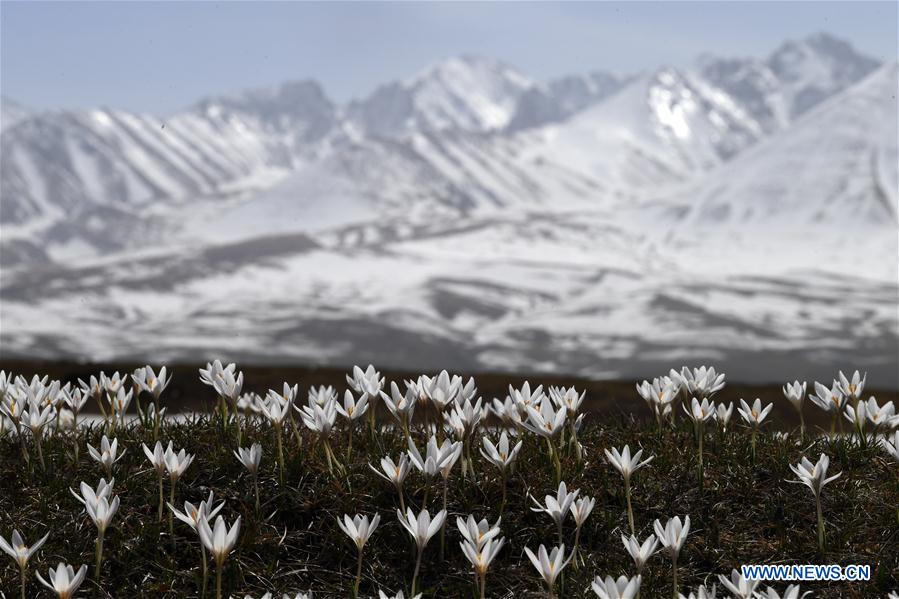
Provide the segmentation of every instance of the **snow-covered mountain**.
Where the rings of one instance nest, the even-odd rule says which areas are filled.
[[[766,59],[750,58],[721,58],[709,55],[701,57],[698,63],[698,70],[703,77],[733,97],[769,132],[784,128],[793,120],[827,98],[861,80],[879,67],[878,61],[859,53],[847,42],[826,33],[818,33],[802,40],[786,41]]]
[[[469,55],[465,55],[445,60],[433,65],[406,81],[388,83],[378,88],[366,99],[351,103],[346,109],[347,121],[353,129],[364,134],[379,136],[397,136],[411,132],[454,129],[473,131],[493,131],[507,126],[513,118],[518,101],[522,94],[535,86],[534,82],[510,66],[495,60]]]
[[[367,361],[398,368],[519,369],[598,376],[648,376],[681,360],[712,360],[743,380],[777,380],[789,376],[827,377],[834,367],[865,366],[876,384],[898,386],[893,360],[899,352],[895,306],[897,262],[896,63],[880,66],[828,35],[783,44],[766,59],[702,59],[689,68],[666,67],[623,77],[598,72],[539,83],[498,61],[469,56],[447,59],[404,81],[386,84],[364,99],[340,107],[309,81],[208,98],[165,118],[106,109],[25,114],[0,135],[0,280],[2,356],[197,359],[209,356],[338,364]]]
[[[4,95],[0,95],[0,129],[4,129],[29,116],[32,111],[27,107]]]
[[[507,130],[514,131],[536,127],[547,123],[558,122],[602,100],[621,88],[628,79],[606,72],[599,71],[577,76],[567,76],[553,80],[544,85],[535,85],[524,91],[518,98],[514,114],[507,124]]]
[[[899,86],[896,62],[883,66],[851,89],[818,105],[781,134],[768,138],[682,192],[682,204],[696,220],[705,220],[717,224],[728,222],[736,224],[759,221],[776,228],[778,222],[803,223],[826,223],[836,226],[889,223],[897,223],[897,126],[896,93]]]

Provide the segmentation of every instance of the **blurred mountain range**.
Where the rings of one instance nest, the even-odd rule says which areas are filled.
[[[828,376],[834,368],[866,367],[876,384],[898,387],[897,272],[897,65],[866,57],[838,38],[823,33],[781,45],[765,58],[720,58],[704,54],[693,66],[622,75],[597,71],[542,83],[492,58],[464,55],[444,60],[403,81],[385,83],[364,99],[338,106],[314,80],[205,98],[182,112],[164,117],[107,109],[37,112],[3,97],[0,140],[0,281],[2,357],[97,360],[120,359],[195,360],[213,356],[253,361],[342,365],[366,361],[392,368],[539,371],[598,377],[650,376],[686,360],[715,363],[745,382]]]

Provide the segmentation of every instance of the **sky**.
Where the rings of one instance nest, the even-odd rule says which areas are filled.
[[[897,58],[897,2],[614,2],[448,3],[182,2],[23,2],[2,0],[0,10],[0,93],[36,109],[106,106],[165,115],[190,105],[205,96],[306,78],[318,79],[332,99],[341,102],[367,95],[380,83],[404,78],[445,57],[462,53],[482,54],[508,62],[537,80],[600,69],[626,74],[663,65],[685,65],[704,52],[728,56],[765,56],[783,41],[825,30],[848,40],[860,50],[884,61]]]

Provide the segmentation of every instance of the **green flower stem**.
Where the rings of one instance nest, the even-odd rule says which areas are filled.
[[[358,598],[361,575],[363,555],[361,548],[358,553],[358,557],[356,575],[354,586],[353,595],[354,599]]]
[[[208,574],[208,566],[205,548],[205,546],[201,540],[200,545],[201,550],[202,570],[202,593],[201,597],[205,599],[207,590]]]
[[[415,597],[416,593],[417,585],[417,579],[419,574],[421,562],[422,555],[422,551],[420,548],[417,552],[417,557],[413,575],[410,597]]]
[[[163,478],[162,473],[159,473],[158,478],[159,497],[158,510],[158,521],[161,523],[163,519],[164,492],[163,489]]]
[[[173,514],[172,510],[169,510],[168,518],[169,532],[171,539],[172,537],[173,547],[175,543],[175,538],[173,532]],[[175,506],[175,492],[176,480],[172,479],[170,482],[170,501],[171,505]]]
[[[825,548],[825,526],[822,511],[820,497],[816,495],[816,506],[818,525],[818,541],[819,549],[823,555]]]
[[[439,558],[441,562],[444,560],[445,550],[445,528],[446,520],[445,518],[440,530],[440,551]],[[448,477],[443,477],[443,510],[446,511],[447,505]]]
[[[625,483],[625,491],[627,510],[628,522],[632,535],[635,535],[635,527],[632,506],[631,499],[631,495],[630,482],[628,479]]]
[[[99,530],[97,539],[95,545],[95,575],[97,583],[99,584],[101,576],[101,571],[105,530]]]
[[[284,460],[281,425],[275,425],[275,430],[277,442],[278,455],[279,473],[279,480],[281,485],[285,484],[284,483]]]
[[[677,556],[675,554],[672,559],[673,571],[672,575],[673,595],[672,593],[673,599],[679,599],[678,588],[677,560]]]

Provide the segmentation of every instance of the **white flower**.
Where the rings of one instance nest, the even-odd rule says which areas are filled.
[[[480,450],[483,457],[499,469],[504,470],[513,463],[523,445],[523,441],[519,440],[517,444],[510,449],[508,434],[504,430],[500,435],[498,444],[494,445],[492,441],[486,436],[482,437],[482,441],[483,449]]]
[[[688,417],[696,423],[704,423],[711,419],[716,418],[717,412],[714,404],[707,399],[703,398],[701,402],[693,396],[689,410],[685,404],[683,408]]]
[[[866,382],[866,374],[862,377],[857,369],[850,380],[840,371],[838,375],[840,381],[835,381],[843,395],[847,397],[854,402],[858,400],[861,396]]]
[[[83,498],[86,511],[98,530],[101,536],[104,534],[117,511],[120,503],[118,496],[113,496],[111,500],[108,498],[111,491],[111,482],[104,493],[98,493],[95,499],[89,498],[85,495]]]
[[[76,499],[87,507],[88,504],[96,505],[100,498],[107,498],[111,495],[115,479],[112,479],[107,483],[105,479],[101,478],[95,490],[82,481],[80,484],[81,496],[72,489],[70,491]]]
[[[51,567],[49,570],[49,582],[38,574],[37,577],[41,583],[56,593],[59,599],[69,599],[74,595],[84,579],[87,572],[87,565],[82,565],[76,574],[73,567],[60,562],[55,570]]]
[[[194,455],[186,453],[185,449],[181,449],[178,453],[173,452],[171,442],[166,450],[164,455],[165,467],[170,479],[174,482],[178,481],[194,459]]]
[[[150,393],[158,400],[161,394],[170,383],[172,378],[168,375],[165,365],[161,368],[158,374],[154,373],[153,368],[149,365],[145,367],[136,369],[132,376],[133,382],[142,390]]]
[[[817,463],[812,464],[807,458],[803,457],[798,465],[790,465],[790,467],[800,480],[788,482],[801,482],[811,489],[816,498],[820,496],[821,491],[825,485],[837,479],[842,473],[838,473],[831,477],[827,478],[827,471],[829,464],[829,457],[822,453]]]
[[[710,590],[704,585],[700,585],[695,592],[691,592],[686,596],[679,593],[679,599],[716,599],[717,593],[716,586],[713,584]]]
[[[423,391],[433,405],[438,411],[442,411],[457,400],[461,394],[463,385],[461,377],[453,375],[451,378],[445,369],[432,379],[425,379],[425,384]]]
[[[236,365],[231,363],[224,367],[218,359],[213,362],[208,363],[206,369],[200,369],[200,377],[202,382],[214,388],[218,395],[236,405],[242,390],[244,379],[243,373],[236,370]]]
[[[391,456],[383,457],[380,463],[383,472],[379,471],[374,466],[368,465],[374,472],[398,488],[402,486],[410,470],[410,462],[406,453],[400,454],[399,463],[394,462]]]
[[[622,534],[621,538],[625,548],[634,561],[637,572],[641,573],[646,563],[658,550],[659,543],[657,537],[652,533],[641,545],[637,538],[632,535],[629,538]]]
[[[341,529],[353,542],[361,553],[365,544],[378,526],[380,521],[380,514],[376,514],[370,522],[367,515],[356,515],[352,518],[345,514],[342,521],[338,518],[338,524]]]
[[[538,385],[532,392],[529,382],[525,381],[521,389],[514,389],[510,384],[509,389],[509,396],[513,402],[517,405],[522,417],[526,416],[528,407],[537,407],[545,402],[546,396],[543,390],[543,385]]]
[[[737,409],[739,413],[748,426],[755,428],[759,427],[773,408],[773,403],[768,405],[763,408],[760,399],[756,398],[751,405],[747,404],[743,399],[740,399],[741,407]]]
[[[443,445],[438,446],[436,436],[432,435],[429,439],[424,458],[420,453],[411,438],[408,443],[408,455],[413,465],[428,478],[434,477],[439,471],[446,479],[451,469],[461,455],[462,447],[462,442],[452,442],[448,439],[444,439]]]
[[[546,438],[553,439],[561,433],[565,424],[567,416],[567,409],[564,408],[554,409],[551,401],[541,401],[537,410],[531,405],[526,405],[526,409],[528,420],[521,422],[523,426],[532,432],[538,435]]]
[[[388,595],[383,591],[379,589],[379,599],[405,599],[404,593],[401,589],[397,594],[393,595]],[[421,599],[422,595],[423,594],[419,593],[410,599]]]
[[[240,463],[253,475],[257,474],[260,463],[262,454],[262,446],[258,443],[253,443],[250,448],[239,447],[234,453]]]
[[[553,547],[548,555],[545,546],[541,544],[538,549],[536,556],[529,548],[525,547],[525,552],[533,565],[549,588],[553,587],[556,579],[571,559],[565,560],[565,546]]]
[[[125,391],[124,387],[119,387],[115,395],[109,395],[110,403],[114,413],[119,416],[120,419],[123,419],[133,398],[133,390]]]
[[[633,473],[649,463],[655,458],[651,455],[647,460],[641,461],[643,450],[638,450],[632,457],[628,444],[620,452],[615,448],[605,450],[605,454],[610,464],[620,472],[624,479],[627,486],[630,482],[630,479]]]
[[[469,515],[467,519],[457,518],[457,526],[465,541],[470,544],[475,548],[479,550],[489,541],[499,536],[501,532],[499,527],[500,523],[500,519],[498,519],[495,525],[491,526],[487,520],[476,521],[474,515]]]
[[[893,432],[892,437],[886,436],[880,440],[882,448],[898,462],[899,462],[899,430]]]
[[[22,412],[21,417],[21,423],[30,430],[35,438],[41,438],[44,428],[56,418],[56,409],[51,405],[45,406],[42,410],[34,405],[29,405],[28,409]]]
[[[376,369],[370,364],[364,372],[359,366],[354,366],[352,376],[348,375],[346,377],[347,384],[358,394],[366,394],[371,401],[376,401],[384,384],[384,379]]]
[[[92,397],[96,400],[99,400],[104,391],[104,389],[100,382],[95,376],[91,375],[88,382],[78,379],[78,382],[84,393],[90,397]],[[101,378],[103,376],[101,372]]]
[[[124,377],[117,371],[110,376],[106,376],[104,372],[101,372],[99,381],[101,386],[109,396],[116,396],[121,388],[122,389],[125,381]]]
[[[336,402],[332,402],[326,405],[333,405],[338,413],[349,421],[354,421],[362,417],[366,412],[369,406],[369,396],[363,393],[358,403],[350,390],[346,390],[344,396],[343,407]]]
[[[666,549],[673,559],[676,559],[681,550],[689,532],[690,526],[690,517],[686,515],[683,524],[678,516],[669,519],[663,528],[658,518],[654,523],[655,534],[661,543]]]
[[[429,541],[442,527],[447,515],[445,510],[436,513],[432,521],[430,514],[427,509],[423,510],[417,515],[409,508],[405,515],[398,509],[397,514],[400,524],[405,528],[412,538],[419,552],[423,551]]]
[[[802,593],[800,587],[797,583],[796,585],[789,585],[781,595],[773,588],[769,586],[765,592],[756,592],[756,597],[759,599],[800,599],[812,593],[809,591]]]
[[[592,512],[595,505],[595,499],[590,497],[582,496],[573,502],[570,507],[570,512],[575,522],[577,528],[581,527]]]
[[[686,390],[688,396],[693,396],[709,398],[725,386],[724,380],[726,376],[722,373],[718,375],[713,367],[707,368],[703,366],[691,370],[685,366],[678,372],[672,369],[669,373],[672,379],[678,381],[681,387]]]
[[[522,423],[522,415],[518,406],[510,397],[506,397],[504,401],[493,398],[490,408],[493,413],[500,419],[505,427],[516,429],[520,428]]]
[[[477,429],[483,416],[482,403],[479,398],[476,403],[472,404],[470,400],[466,399],[454,404],[452,410],[448,413],[444,415],[444,419],[449,428],[453,431],[457,440],[467,440]]]
[[[237,400],[236,406],[239,411],[248,415],[255,414],[261,414],[262,411],[260,407],[262,403],[262,399],[256,392],[243,392]]]
[[[201,521],[207,521],[217,515],[224,505],[224,501],[213,507],[214,499],[213,491],[210,491],[208,498],[197,505],[184,501],[184,512],[180,511],[170,503],[166,503],[174,516],[189,526],[194,530],[199,532],[199,526]]]
[[[10,419],[14,424],[17,427],[27,406],[23,393],[19,387],[10,385],[7,389],[2,398],[2,403],[0,403],[0,411]]]
[[[211,553],[220,569],[228,555],[235,547],[240,528],[241,517],[237,518],[234,524],[229,530],[222,516],[218,516],[215,521],[214,528],[211,528],[207,519],[203,518],[198,521],[198,531],[202,542],[206,549]]]
[[[867,404],[862,401],[854,405],[850,404],[846,405],[844,409],[844,416],[860,434],[864,429],[867,416]]]
[[[563,480],[558,487],[556,496],[546,495],[544,500],[544,504],[540,504],[534,497],[530,497],[537,507],[530,509],[535,512],[543,512],[548,514],[556,524],[557,527],[560,531],[565,517],[569,512],[573,503],[579,494],[579,490],[575,490],[568,492],[566,484]]]
[[[161,477],[166,468],[166,454],[171,452],[173,443],[169,442],[167,449],[164,449],[161,442],[157,441],[153,451],[148,448],[146,444],[142,444],[145,454],[159,477]]]
[[[783,388],[783,393],[785,397],[797,411],[801,412],[806,397],[807,387],[807,382],[799,382],[798,380],[791,383],[787,383]]]
[[[26,545],[18,530],[14,530],[10,542],[8,542],[2,537],[0,537],[0,548],[16,561],[20,570],[24,571],[30,558],[45,542],[49,536],[49,533],[37,541],[30,547]]]
[[[380,393],[385,405],[395,419],[401,423],[410,421],[413,415],[417,400],[417,394],[414,385],[407,382],[407,388],[404,394],[400,392],[399,388],[395,382],[391,382],[390,387],[390,396],[382,391]]]
[[[280,428],[284,421],[289,414],[289,408],[294,402],[296,391],[296,385],[292,388],[285,383],[284,386],[284,393],[280,395],[277,391],[269,390],[265,398],[260,400],[257,406],[259,411],[269,422],[273,427]]]
[[[678,395],[680,388],[678,382],[668,377],[654,378],[652,382],[644,381],[636,386],[639,395],[643,398],[647,405],[658,417],[667,416],[671,411],[671,405]]]
[[[731,402],[726,406],[722,403],[717,404],[716,409],[716,420],[723,431],[726,430],[732,416],[734,409],[734,404]]]
[[[324,406],[320,406],[316,404],[309,406],[300,406],[294,405],[294,407],[300,414],[303,424],[310,430],[314,432],[323,438],[329,437],[336,421],[337,407],[336,402],[329,402]]]
[[[79,414],[89,399],[89,395],[85,393],[80,389],[75,389],[73,390],[66,390],[62,395],[62,400],[71,411],[75,415]]]
[[[735,598],[744,599],[752,599],[755,595],[755,588],[759,585],[759,581],[755,580],[746,580],[739,571],[735,569],[733,569],[729,579],[726,575],[718,575],[719,579],[722,584]]]
[[[830,390],[819,382],[815,382],[815,394],[808,396],[811,401],[822,409],[830,413],[838,413],[842,411],[847,401],[847,397],[842,392],[836,382]]]
[[[505,539],[501,537],[499,538],[492,538],[484,542],[481,546],[477,546],[469,542],[460,542],[460,546],[465,556],[472,565],[476,575],[480,577],[485,577],[490,565],[505,543]]]
[[[227,366],[223,366],[219,360],[215,360],[212,362],[207,364],[205,369],[203,368],[199,369],[200,380],[205,384],[212,387],[215,387],[215,380],[223,375],[224,372],[228,372],[233,375],[236,370],[236,364],[230,362]]]
[[[126,454],[126,449],[121,454],[117,454],[118,443],[117,439],[113,439],[111,443],[107,436],[103,435],[101,439],[100,447],[99,451],[89,444],[87,446],[89,454],[92,458],[103,466],[107,473],[111,472],[112,465],[119,460]]]
[[[638,595],[642,579],[639,574],[630,579],[625,576],[620,576],[617,580],[608,575],[604,580],[598,575],[591,584],[592,591],[601,599],[632,599]]]
[[[885,402],[882,406],[878,405],[876,398],[872,396],[867,401],[865,410],[867,418],[874,428],[887,427],[891,426],[896,417],[895,407],[892,401]]]
[[[331,386],[321,386],[317,387],[310,387],[308,394],[308,405],[316,404],[322,407],[330,401],[337,401],[339,395],[337,390]]]
[[[567,388],[561,387],[549,387],[549,397],[557,406],[566,408],[568,412],[568,418],[575,418],[579,413],[579,411],[585,397],[586,391],[582,392],[579,395],[577,391],[574,387]]]
[[[3,370],[0,370],[0,399],[4,396],[8,388],[12,385],[14,378],[11,372],[9,373]]]

